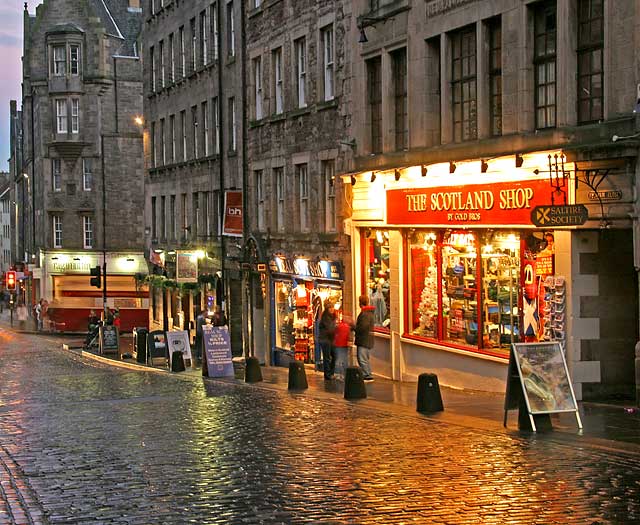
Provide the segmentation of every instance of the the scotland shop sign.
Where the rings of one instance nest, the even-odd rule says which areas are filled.
[[[446,226],[515,225],[531,226],[531,211],[537,206],[549,205],[551,201],[551,190],[548,180],[537,180],[525,181],[412,189],[399,189],[387,190],[387,225],[442,225]]]

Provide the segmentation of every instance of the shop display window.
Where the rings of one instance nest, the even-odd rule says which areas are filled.
[[[526,232],[495,230],[454,231],[448,230],[417,230],[408,234],[408,282],[409,334],[462,348],[476,349],[483,352],[507,357],[512,343],[541,341],[551,332],[548,325],[545,333],[543,312],[551,310],[544,298],[550,295],[543,285],[553,273],[553,234],[549,232]],[[559,326],[555,316],[553,323]]]
[[[322,313],[325,300],[330,299],[334,302],[337,311],[341,310],[342,292],[341,288],[320,284],[313,281],[292,279],[294,280],[275,281],[275,345],[278,349],[288,351],[294,359],[309,363],[316,362],[316,327]]]
[[[367,293],[369,297],[370,305],[375,307],[374,316],[374,324],[377,329],[388,329],[390,318],[390,290],[389,279],[390,275],[389,262],[389,233],[385,230],[367,230],[364,234],[364,263],[363,274]]]
[[[275,330],[276,328],[275,341],[276,347],[285,350],[291,350],[295,344],[294,331],[294,320],[296,309],[294,304],[292,290],[294,284],[290,281],[285,282],[275,282]]]

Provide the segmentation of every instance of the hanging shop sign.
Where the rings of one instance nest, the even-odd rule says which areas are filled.
[[[557,227],[583,225],[588,220],[588,211],[586,207],[580,203],[576,205],[562,205],[536,206],[531,213],[531,222],[538,227]]]
[[[198,272],[198,261],[197,254],[191,251],[176,251],[176,282],[197,282]]]
[[[342,280],[344,279],[342,265],[339,261],[328,261],[324,260],[318,261],[311,261],[307,259],[297,258],[274,257],[269,263],[269,268],[272,273],[277,273],[316,278]]]
[[[551,189],[547,180],[539,179],[513,182],[411,189],[397,189],[387,190],[387,223],[397,225],[450,225],[454,226],[489,225],[531,225],[531,212],[534,207],[551,204]]]
[[[243,236],[243,206],[242,191],[234,191],[225,191],[225,209],[223,235],[232,236]]]

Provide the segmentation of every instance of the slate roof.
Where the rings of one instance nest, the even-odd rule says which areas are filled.
[[[134,56],[134,45],[141,31],[142,15],[141,11],[129,10],[129,0],[88,0],[96,13],[100,18],[108,34],[124,39],[123,44],[118,54],[126,56]]]

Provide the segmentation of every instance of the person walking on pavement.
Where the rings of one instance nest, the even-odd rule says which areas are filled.
[[[357,347],[357,357],[358,363],[364,375],[364,380],[369,382],[374,380],[372,373],[370,362],[370,352],[373,347],[374,341],[373,331],[374,323],[374,316],[375,306],[369,306],[369,301],[366,295],[359,296],[359,304],[361,311],[357,318],[355,329],[355,344]]]
[[[344,379],[344,376],[347,365],[347,360],[350,336],[351,336],[351,331],[354,327],[352,322],[342,315],[336,326],[334,338],[335,358],[335,372],[338,379]]]
[[[327,299],[324,304],[324,310],[321,316],[319,324],[319,331],[318,340],[321,348],[323,359],[324,380],[333,380],[335,368],[335,353],[334,340],[336,325],[336,315],[333,300]]]
[[[42,329],[42,304],[43,300],[41,299],[35,304],[33,309],[34,313],[34,319],[36,331],[41,331]]]
[[[20,330],[24,330],[25,328],[25,324],[27,320],[28,316],[28,311],[27,306],[21,300],[17,307],[17,317],[19,322],[19,326]]]
[[[195,329],[196,329],[194,345],[195,347],[194,351],[196,363],[200,362],[202,358],[203,342],[203,327],[206,323],[206,319],[203,311],[199,308],[197,308],[196,311]]]

